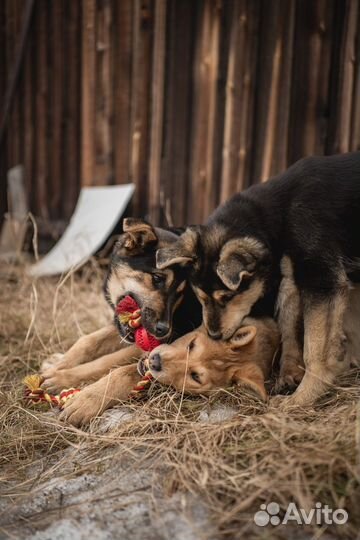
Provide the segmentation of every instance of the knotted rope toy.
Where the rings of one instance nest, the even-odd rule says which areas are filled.
[[[131,329],[135,330],[135,339],[136,345],[144,351],[149,352],[161,344],[155,337],[148,333],[146,329],[141,324],[141,311],[136,301],[131,296],[126,296],[117,306],[115,310],[116,314],[122,324],[127,324]],[[80,389],[71,388],[62,390],[59,395],[52,395],[40,387],[44,380],[42,376],[38,374],[34,374],[28,376],[23,379],[23,383],[25,386],[25,398],[33,403],[41,403],[46,402],[62,409],[66,401],[79,392]],[[148,369],[139,381],[129,394],[129,398],[141,396],[149,387],[153,379],[150,371]]]
[[[130,296],[126,296],[118,304],[115,311],[121,324],[127,324],[130,328],[134,330],[136,346],[149,353],[161,343],[155,337],[148,333],[146,329],[141,324],[141,311],[136,301]],[[151,372],[147,369],[142,378],[135,386],[131,392],[129,397],[138,397],[144,393],[149,387],[153,379]]]
[[[61,411],[63,407],[68,399],[69,399],[77,393],[80,392],[80,389],[71,388],[62,390],[59,395],[54,395],[50,394],[41,388],[41,383],[42,384],[44,380],[42,376],[37,374],[27,376],[23,379],[23,383],[25,386],[25,398],[33,403],[39,403],[46,402],[53,406],[57,406]]]

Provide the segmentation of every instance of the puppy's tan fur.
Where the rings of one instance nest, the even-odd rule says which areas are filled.
[[[271,319],[259,319],[245,318],[243,326],[235,332],[229,341],[213,340],[208,336],[204,326],[180,338],[171,344],[163,344],[152,351],[147,363],[154,378],[164,384],[173,386],[178,390],[193,394],[207,394],[219,388],[224,388],[234,385],[249,385],[264,401],[267,397],[265,382],[269,377],[274,357],[279,344],[279,334],[276,323]],[[161,370],[154,369],[156,355],[161,358]]]

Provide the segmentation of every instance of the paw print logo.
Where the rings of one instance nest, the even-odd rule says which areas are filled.
[[[274,526],[280,525],[280,519],[277,514],[279,513],[280,507],[278,503],[274,502],[270,502],[269,504],[260,504],[260,510],[255,513],[254,517],[254,521],[257,526],[264,527],[270,523]]]

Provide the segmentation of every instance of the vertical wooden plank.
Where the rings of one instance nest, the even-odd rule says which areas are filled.
[[[37,23],[36,41],[37,59],[36,90],[37,142],[36,162],[37,202],[36,210],[39,216],[46,219],[49,219],[48,206],[48,197],[47,142],[47,102],[48,98],[47,75],[47,19],[46,15],[47,13],[46,6],[47,0],[37,0],[37,7],[36,15]]]
[[[6,81],[8,81],[10,77],[10,73],[13,65],[14,57],[15,46],[14,15],[14,3],[10,0],[5,0],[6,4],[6,13],[5,17],[6,25],[6,40],[7,44],[6,51],[6,58],[7,72]],[[7,142],[6,146],[7,152],[7,165],[9,168],[14,165],[14,151],[13,138],[8,135],[13,133],[13,128],[12,115],[10,112],[7,127]]]
[[[22,164],[24,163],[25,146],[24,143],[24,118],[25,114],[24,103],[24,92],[25,86],[24,67],[22,63],[19,79],[17,97],[18,103],[17,103],[19,119],[19,145],[18,149],[19,153],[19,163]],[[20,39],[22,27],[24,23],[25,13],[25,3],[21,1],[20,4],[18,22],[19,20],[18,40],[18,44]],[[29,35],[28,38],[29,41]]]
[[[130,155],[130,142],[131,128],[130,123],[131,101],[131,82],[133,26],[133,0],[122,0],[121,2],[115,1],[114,6],[114,90],[114,126],[113,131],[115,183],[119,184],[129,182]]]
[[[265,169],[262,179],[278,174],[288,167],[290,116],[291,94],[292,86],[293,64],[294,41],[295,33],[295,20],[296,4],[295,0],[289,0],[283,4],[285,15],[282,19],[281,34],[282,38],[281,49],[282,61],[280,65],[280,76],[276,116],[275,120],[276,134],[273,146],[269,146],[267,154],[267,158],[270,165],[267,171]],[[273,152],[273,158],[270,157]]]
[[[149,0],[134,0],[133,58],[132,81],[131,125],[130,178],[137,188],[133,198],[133,209],[134,215],[145,215],[148,210],[148,184],[149,133],[150,91],[151,83],[153,12],[153,2]]]
[[[191,116],[191,95],[194,37],[196,10],[196,2],[180,2],[172,0],[168,3],[166,59],[166,73],[164,105],[164,121],[163,154],[161,176],[161,181],[164,193],[165,215],[166,221],[178,226],[185,225],[188,206],[189,158],[190,152]]]
[[[357,23],[357,27],[355,43],[355,54],[354,58],[355,68],[354,82],[352,106],[352,121],[351,130],[350,151],[356,151],[360,150],[360,4],[359,0],[357,0],[358,11],[356,25]]]
[[[287,167],[287,150],[290,96],[294,32],[295,0],[274,0],[274,2],[263,3],[261,13],[261,25],[259,33],[259,55],[257,69],[257,79],[255,101],[255,108],[256,112],[253,153],[252,182],[263,181]]]
[[[248,185],[253,148],[252,143],[252,133],[254,117],[254,102],[256,65],[259,31],[259,16],[260,2],[256,0],[244,0],[239,2],[235,2],[232,17],[232,24],[230,34],[230,42],[229,59],[226,84],[226,100],[221,189],[220,198],[222,202]]]
[[[82,127],[81,134],[82,138],[81,151],[81,177],[82,185],[92,185],[95,171],[95,162],[94,158],[95,152],[95,128],[94,124],[95,118],[95,69],[96,65],[95,36],[95,28],[96,0],[82,0],[82,7],[82,96],[81,100],[82,104],[81,112],[82,116]]]
[[[20,95],[21,81],[19,80],[15,91],[10,118],[10,122],[12,133],[11,142],[13,149],[13,153],[12,158],[13,162],[13,166],[20,164],[21,158],[21,148],[20,105],[21,97]],[[14,64],[15,58],[18,51],[20,32],[23,11],[20,6],[19,2],[15,0],[12,4],[12,26],[13,38],[12,67]]]
[[[7,51],[6,18],[6,9],[7,5],[6,2],[0,2],[0,95],[1,103],[3,103],[6,92],[7,70],[7,63],[6,59]]]
[[[217,96],[217,75],[219,56],[220,27],[222,2],[206,0],[198,3],[199,7],[195,65],[194,113],[194,124],[192,138],[191,175],[190,216],[196,216],[196,222],[203,221],[215,204],[216,193],[214,175],[213,146],[216,122],[216,112],[215,107]]]
[[[216,85],[215,100],[213,105],[214,109],[213,134],[212,140],[208,152],[209,157],[213,159],[211,175],[208,179],[208,187],[207,192],[210,193],[208,204],[206,210],[206,217],[217,207],[220,201],[221,183],[221,175],[223,159],[223,151],[225,112],[226,80],[228,71],[230,38],[230,32],[233,14],[234,1],[227,1],[219,3],[216,15],[218,19],[218,31],[219,35],[218,44],[218,63],[216,78]]]
[[[0,103],[3,103],[6,91],[7,69],[7,63],[6,59],[7,55],[6,24],[6,2],[0,2]],[[6,193],[6,181],[7,159],[7,136],[5,133],[0,149],[0,187],[2,195]],[[7,201],[5,196],[0,196],[0,226],[7,208]]]
[[[330,117],[329,133],[327,149],[328,153],[335,153],[346,152],[351,149],[351,129],[353,114],[353,95],[355,80],[355,59],[356,41],[358,29],[358,25],[359,5],[357,0],[348,0],[339,7],[343,13],[339,14],[338,22],[339,40],[339,45],[334,48],[334,53],[332,63],[331,90]]]
[[[163,131],[164,84],[165,69],[166,21],[166,0],[157,0],[155,4],[154,29],[152,69],[151,110],[150,144],[149,161],[149,218],[152,223],[159,224],[160,220],[161,202],[164,204],[164,198],[162,188],[160,184]]]
[[[296,16],[291,104],[288,159],[291,164],[302,156],[324,153],[327,131],[329,99],[329,82],[331,51],[331,41],[333,36],[334,12],[335,4],[333,0],[303,1],[297,0],[296,9]]]
[[[64,44],[63,42],[65,30],[64,19],[64,0],[59,0],[50,3],[49,30],[49,48],[50,60],[48,74],[49,96],[49,106],[51,118],[51,137],[49,137],[49,166],[51,189],[51,193],[49,196],[49,211],[52,219],[59,219],[61,212],[61,201],[64,181],[63,174],[64,159],[63,152],[63,106],[64,84]]]
[[[95,85],[96,89],[95,100],[95,125],[96,131],[95,146],[96,152],[95,175],[95,184],[97,185],[113,183],[113,161],[112,140],[113,100],[112,86],[113,74],[113,67],[112,63],[113,57],[113,52],[111,39],[112,33],[112,23],[111,0],[98,0],[96,16],[96,72]]]
[[[198,10],[197,17],[194,69],[193,108],[193,121],[191,150],[189,207],[188,210],[189,222],[202,222],[205,215],[205,204],[204,197],[206,182],[206,143],[208,128],[209,90],[209,81],[207,53],[207,44],[209,40],[210,26],[210,4],[202,0],[197,3]]]
[[[218,204],[220,196],[220,181],[222,162],[222,148],[224,132],[226,77],[229,54],[228,54],[231,14],[233,2],[228,2],[204,0],[199,6],[198,17],[198,27],[196,31],[195,58],[195,84],[194,89],[192,147],[190,171],[191,183],[189,220],[203,221]]]
[[[36,129],[36,107],[35,98],[36,94],[35,89],[37,64],[36,60],[35,33],[33,28],[29,34],[29,38],[25,54],[24,63],[24,129],[23,133],[24,143],[24,166],[25,184],[29,207],[33,212],[35,205],[35,196],[36,188],[35,175]],[[35,14],[34,20],[37,20]],[[37,8],[35,7],[35,13]]]
[[[204,214],[203,218],[206,218],[216,206],[216,181],[214,153],[216,150],[215,140],[218,135],[216,128],[218,97],[218,78],[220,46],[221,12],[223,5],[222,1],[218,0],[214,2],[207,4],[211,11],[210,17],[211,17],[209,32],[209,42],[205,45],[209,47],[205,54],[207,56],[202,59],[204,68],[205,64],[208,70],[209,92],[209,104],[208,131],[206,139],[205,188],[205,197]]]
[[[63,92],[65,96],[63,107],[64,122],[63,133],[63,147],[64,165],[63,169],[64,183],[64,190],[62,210],[62,217],[68,219],[72,214],[76,204],[80,188],[80,173],[81,153],[80,144],[81,124],[80,113],[81,91],[81,34],[80,30],[82,25],[81,20],[81,4],[78,2],[70,2],[66,4],[65,39],[65,58],[68,59],[65,66],[63,85]]]

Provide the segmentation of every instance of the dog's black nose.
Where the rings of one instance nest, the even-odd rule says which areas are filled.
[[[156,371],[161,371],[161,357],[159,353],[155,353],[149,360],[149,364],[150,368]]]
[[[155,335],[160,338],[165,336],[168,334],[169,330],[169,325],[163,322],[160,321],[156,323],[155,330]]]
[[[215,332],[208,330],[208,334],[211,339],[216,340],[220,340],[222,336],[222,333],[218,331],[219,332]]]

